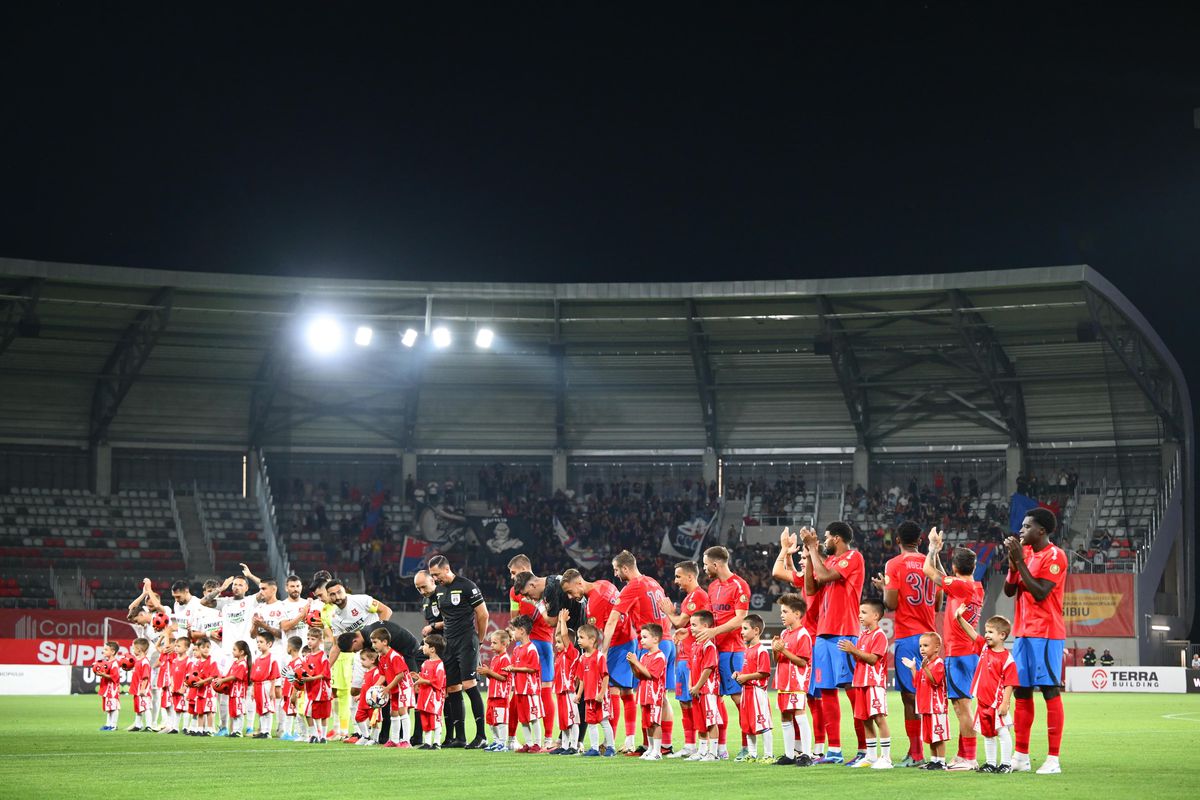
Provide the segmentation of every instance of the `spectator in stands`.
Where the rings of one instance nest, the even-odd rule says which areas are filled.
[[[1191,669],[1196,670],[1200,670],[1200,651],[1193,653],[1191,661]]]

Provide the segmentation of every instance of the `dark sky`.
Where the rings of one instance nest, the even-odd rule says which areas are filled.
[[[1095,11],[930,2],[853,4],[853,12],[813,12],[799,4],[729,4],[729,10],[699,12],[696,5],[576,3],[550,12],[436,4],[441,11],[352,4],[288,5],[269,10],[167,9],[4,10],[3,190],[0,206],[0,255],[133,266],[283,274],[342,274],[366,277],[519,280],[622,280],[848,276],[1089,262],[1151,312],[1164,285],[1190,300],[1200,284],[1200,137],[1191,116],[1200,103],[1200,25],[1181,10]],[[1178,342],[1182,334],[1177,298],[1162,332]]]

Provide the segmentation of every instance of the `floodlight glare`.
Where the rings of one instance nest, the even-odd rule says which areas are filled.
[[[343,335],[342,327],[335,319],[329,316],[319,316],[312,320],[307,328],[306,335],[309,346],[316,352],[320,354],[332,353],[341,346]]]
[[[444,327],[438,327],[433,330],[431,335],[434,345],[439,348],[444,348],[450,345],[452,338],[448,329]]]
[[[418,338],[418,332],[412,328],[408,328],[402,336],[401,342],[405,347],[410,348],[414,346]]]
[[[369,346],[373,337],[373,329],[367,326],[358,326],[356,331],[354,340],[356,345],[363,347]]]
[[[476,346],[483,349],[487,349],[491,347],[494,338],[494,334],[492,330],[487,328],[482,328],[478,330],[475,341]]]

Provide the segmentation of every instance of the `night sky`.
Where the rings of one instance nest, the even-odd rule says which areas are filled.
[[[696,9],[707,4],[572,4],[546,11],[524,3],[381,9],[367,4],[294,4],[256,11],[189,4],[175,8],[4,9],[3,186],[0,204],[0,256],[144,267],[407,279],[621,281],[843,276],[934,272],[1088,262],[1110,278],[1147,313],[1170,342],[1186,347],[1200,264],[1200,136],[1191,116],[1200,103],[1200,25],[1179,6],[1098,17],[1096,10],[899,2],[851,4],[853,11],[811,11],[802,4],[730,4],[726,12]]]

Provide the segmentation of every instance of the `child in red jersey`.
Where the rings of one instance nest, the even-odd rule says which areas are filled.
[[[152,705],[151,668],[147,654],[151,643],[146,638],[137,638],[132,645],[132,652],[136,661],[130,677],[129,690],[135,714],[133,724],[125,730],[133,732],[151,729],[151,711]]]
[[[186,676],[191,668],[191,641],[187,635],[175,639],[168,688],[170,692],[171,704],[171,714],[165,732],[169,734],[174,733],[186,733],[191,723],[188,712]]]
[[[321,629],[309,628],[307,634],[309,654],[305,659],[299,673],[300,681],[304,686],[306,697],[304,715],[310,734],[308,741],[315,744],[326,744],[326,722],[331,714],[332,699],[331,666],[322,646],[323,633]]]
[[[839,649],[855,659],[853,686],[856,690],[854,710],[855,719],[863,725],[866,738],[866,756],[851,762],[846,766],[892,769],[890,731],[887,720],[887,665],[888,639],[878,624],[885,613],[883,602],[876,600],[865,600],[860,605],[860,623],[863,628],[856,645],[851,645],[847,639],[839,641]],[[880,750],[876,756],[876,744]]]
[[[378,685],[382,685],[389,696],[390,725],[388,742],[382,744],[386,747],[395,748],[407,748],[411,746],[409,742],[411,718],[409,712],[412,694],[408,667],[403,657],[391,647],[391,634],[386,628],[377,628],[371,635],[371,645],[378,655]]]
[[[115,642],[106,642],[101,655],[92,665],[93,672],[99,680],[98,693],[105,718],[101,731],[116,731],[120,705],[120,672],[117,660],[119,645]]]
[[[507,744],[509,733],[509,708],[512,684],[511,675],[505,668],[512,662],[506,651],[511,641],[511,635],[505,630],[497,630],[490,635],[489,641],[493,656],[489,663],[478,668],[478,673],[488,679],[488,697],[486,723],[492,728],[493,742],[481,749],[493,752],[503,752],[508,750]]]
[[[1016,661],[1004,644],[1011,632],[1011,622],[1003,616],[993,616],[986,621],[984,636],[980,636],[972,625],[960,614],[956,614],[956,623],[982,646],[980,659],[972,683],[971,692],[976,701],[974,720],[975,729],[984,739],[985,763],[978,768],[980,772],[1007,773],[1012,771],[1011,764],[1013,749],[1013,720],[1010,713],[1014,688],[1020,684]]]
[[[693,698],[692,705],[697,741],[697,751],[686,761],[717,761],[718,739],[718,729],[721,720],[720,703],[719,657],[715,644],[710,639],[702,642],[697,641],[692,654],[691,670],[692,686],[688,688]],[[690,622],[693,636],[714,626],[713,614],[707,610],[698,610],[690,615]]]
[[[743,688],[739,698],[739,722],[747,743],[747,755],[739,756],[734,760],[744,762],[759,762],[758,745],[761,740],[763,751],[761,762],[774,764],[771,713],[766,688],[771,675],[771,661],[769,652],[760,642],[765,623],[760,615],[748,614],[742,624],[741,633],[745,648],[744,659],[741,669],[733,673],[733,680]]]
[[[417,707],[421,717],[423,737],[424,742],[419,749],[434,750],[440,749],[442,721],[446,691],[446,673],[442,658],[446,645],[446,639],[437,633],[425,637],[421,650],[427,657],[419,673],[410,673],[417,688]]]
[[[250,669],[250,676],[255,713],[258,717],[259,729],[251,738],[264,739],[271,738],[272,721],[281,695],[280,681],[281,677],[280,666],[273,653],[274,637],[269,631],[261,630],[255,639],[258,652],[254,659]]]
[[[357,696],[354,720],[356,734],[346,742],[364,746],[372,746],[376,743],[372,736],[371,729],[371,722],[376,710],[369,704],[369,697],[372,688],[378,686],[382,677],[378,667],[379,655],[373,649],[365,648],[358,652],[360,665],[364,672],[362,683],[362,689]]]
[[[639,633],[639,644],[644,653],[640,660],[634,653],[628,653],[626,658],[634,674],[639,680],[637,691],[637,702],[641,707],[643,733],[647,741],[647,748],[640,760],[662,760],[661,747],[663,707],[665,697],[665,687],[667,660],[660,647],[663,634],[662,626],[652,623],[644,624]]]
[[[782,635],[774,638],[771,647],[777,661],[774,682],[777,693],[777,702],[781,712],[782,730],[785,753],[774,763],[784,765],[811,766],[815,760],[811,751],[813,744],[813,730],[806,714],[812,654],[812,642],[810,633],[804,622],[808,607],[805,597],[797,592],[780,596],[780,615],[784,628]],[[798,727],[800,739],[798,745],[795,738]]]
[[[228,706],[229,712],[229,737],[234,738],[243,737],[243,726],[242,719],[246,710],[246,700],[249,693],[250,675],[252,664],[249,644],[242,639],[233,643],[234,660],[225,676],[213,680],[214,688],[227,686],[229,694]]]
[[[911,658],[904,659],[904,666],[912,672],[916,690],[916,709],[921,718],[923,741],[930,746],[931,758],[922,769],[945,770],[945,743],[949,738],[949,729],[947,713],[947,694],[944,663],[941,657],[941,638],[937,633],[929,632],[921,636],[919,647],[921,659],[920,666]]]
[[[159,645],[160,653],[154,680],[153,690],[158,696],[158,709],[157,732],[163,733],[170,729],[173,712],[173,699],[170,689],[172,664],[175,658],[174,640],[168,639]]]
[[[515,643],[512,654],[512,661],[506,669],[513,677],[513,690],[516,700],[517,722],[526,744],[514,751],[520,753],[543,753],[532,726],[543,717],[541,702],[539,677],[541,672],[540,659],[537,649],[531,644],[530,635],[533,625],[530,617],[519,615],[510,620],[509,631]]]
[[[285,666],[280,669],[283,680],[281,687],[282,698],[283,728],[280,735],[281,740],[291,741],[307,737],[307,730],[301,730],[298,735],[297,727],[305,725],[299,699],[303,686],[298,679],[298,673],[304,662],[306,646],[300,636],[292,636],[287,639],[287,654],[288,660]]]
[[[556,631],[555,640],[555,669],[553,685],[557,708],[560,734],[559,747],[551,750],[550,754],[574,755],[578,753],[579,728],[579,706],[570,699],[574,687],[579,652],[575,645],[575,633],[568,629]]]
[[[581,625],[577,632],[577,639],[582,652],[577,667],[576,689],[573,699],[577,704],[581,699],[584,703],[585,720],[589,727],[591,747],[581,755],[588,757],[615,757],[614,737],[611,719],[612,709],[606,656],[597,650],[601,635],[597,626],[590,624]],[[601,746],[601,732],[603,736],[603,746]]]
[[[216,706],[215,692],[212,684],[219,674],[218,665],[210,658],[211,642],[205,635],[196,640],[190,674],[193,678],[190,682],[189,704],[193,719],[193,728],[192,735],[206,736],[210,737],[215,734],[214,717]]]

